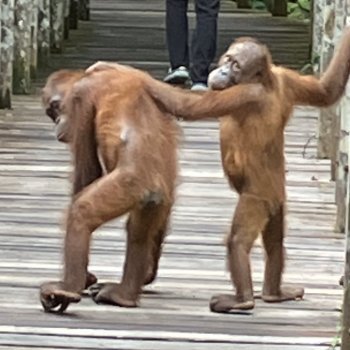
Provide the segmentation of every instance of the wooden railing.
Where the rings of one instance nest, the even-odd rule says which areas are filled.
[[[335,199],[337,207],[337,214],[335,227],[335,231],[344,232],[346,236],[344,280],[344,295],[342,321],[342,331],[341,350],[350,350],[350,234],[350,206],[349,195],[350,185],[348,169],[349,165],[348,161],[350,153],[349,143],[350,121],[350,83],[348,85],[345,95],[339,104],[321,111],[319,117],[318,144],[318,154],[319,158],[327,158],[331,159],[331,179],[336,181]],[[339,41],[341,35],[346,24],[350,19],[350,3],[345,0],[326,1],[320,0],[314,0],[313,9],[313,61],[318,63],[315,66],[315,71],[321,74],[327,66]]]
[[[51,52],[57,53],[62,52],[64,44],[64,39],[68,38],[70,29],[76,29],[78,25],[78,20],[89,20],[89,0],[1,0],[0,14],[1,22],[1,38],[0,55],[1,59],[0,70],[0,108],[11,108],[11,97],[12,93],[19,94],[30,94],[32,79],[36,76],[38,65],[42,66],[47,64]]]

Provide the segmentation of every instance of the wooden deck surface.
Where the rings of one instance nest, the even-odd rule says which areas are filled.
[[[223,238],[228,229],[237,197],[228,187],[221,170],[217,122],[182,123],[184,132],[181,152],[181,180],[171,226],[161,261],[158,279],[142,297],[140,309],[125,309],[94,304],[88,297],[70,307],[68,315],[60,316],[43,313],[38,298],[38,285],[44,281],[58,278],[61,266],[62,232],[59,225],[69,194],[69,153],[64,146],[55,141],[51,123],[44,117],[38,96],[15,97],[14,111],[0,111],[0,349],[42,349],[203,350],[221,349],[252,350],[328,350],[339,325],[342,291],[337,282],[343,270],[344,247],[343,236],[332,232],[335,217],[334,185],[330,180],[330,161],[314,159],[316,152],[314,135],[318,116],[314,109],[297,109],[286,133],[288,220],[286,281],[304,285],[306,289],[305,301],[280,304],[266,304],[258,300],[254,311],[246,315],[223,315],[211,313],[207,305],[212,294],[231,291],[229,276],[225,269],[225,252]],[[73,32],[64,57],[52,61],[51,68],[69,66],[82,67],[97,59],[113,59],[138,65],[161,77],[166,68],[166,52],[163,46],[162,1],[156,0],[142,2],[130,0],[118,1],[96,0],[92,2],[92,22],[82,24],[79,31]],[[220,36],[221,42],[219,50],[223,50],[224,42],[236,35],[248,32],[274,40],[268,45],[277,49],[281,61],[290,59],[283,48],[285,37],[291,43],[304,40],[305,48],[307,28],[302,24],[292,24],[283,19],[227,12],[230,3],[224,3]],[[102,228],[96,233],[92,249],[91,270],[102,280],[118,280],[121,274],[125,243],[123,220],[118,220]],[[258,241],[253,251],[253,274],[255,290],[260,292],[263,275],[263,252]]]

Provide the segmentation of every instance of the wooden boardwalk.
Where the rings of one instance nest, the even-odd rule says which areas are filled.
[[[62,233],[59,224],[69,196],[69,154],[66,148],[55,141],[50,122],[43,114],[38,96],[16,97],[13,111],[0,111],[0,349],[42,349],[203,350],[213,349],[260,350],[327,350],[336,335],[339,323],[342,294],[338,281],[343,269],[344,247],[343,236],[332,232],[335,217],[334,185],[330,180],[329,161],[317,160],[314,136],[318,116],[314,109],[297,109],[286,131],[288,210],[287,263],[285,281],[304,285],[306,289],[305,301],[270,305],[257,300],[256,309],[249,315],[223,315],[211,313],[207,305],[212,294],[232,290],[226,270],[223,238],[228,229],[237,197],[228,187],[221,171],[217,122],[182,123],[184,131],[181,152],[181,181],[157,281],[143,294],[140,309],[125,309],[94,304],[88,297],[70,307],[69,314],[58,316],[42,312],[38,299],[38,284],[58,277],[61,266]],[[68,66],[82,67],[97,59],[114,59],[135,64],[161,76],[166,68],[166,53],[163,46],[162,1],[120,1],[94,0],[92,4],[92,22],[83,24],[80,30],[73,33],[64,57],[54,60],[51,69]],[[261,37],[276,36],[271,44],[283,63],[288,64],[288,44],[283,37],[307,51],[307,27],[303,24],[294,24],[264,15],[257,18],[249,14],[227,13],[229,3],[223,3],[220,49],[222,53],[225,41],[237,34],[258,32]],[[124,256],[125,240],[122,219],[103,227],[96,235],[92,249],[91,269],[102,281],[119,279]],[[263,252],[258,241],[253,251],[253,274],[256,292],[260,291],[263,277]],[[302,54],[295,53],[295,57],[302,61]]]
[[[165,46],[165,16],[164,12],[165,0],[149,0],[145,1],[127,0],[91,0],[92,6],[92,22],[82,22],[78,31],[71,31],[64,56],[56,56],[57,58],[50,62],[50,70],[65,67],[79,68],[93,63],[96,59],[117,60],[122,63],[131,64],[151,72],[158,77],[164,77],[168,67],[168,56]],[[219,18],[219,30],[217,55],[219,56],[237,36],[255,36],[268,45],[277,64],[282,64],[294,68],[300,68],[308,62],[309,44],[309,24],[288,20],[284,18],[273,18],[268,14],[263,12],[243,11],[239,12],[234,10],[233,2],[229,0],[222,0],[221,10]],[[193,27],[194,13],[190,10],[190,27]]]

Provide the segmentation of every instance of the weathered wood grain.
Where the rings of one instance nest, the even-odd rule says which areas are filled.
[[[38,298],[38,287],[41,282],[58,278],[61,270],[62,225],[65,208],[69,200],[70,188],[69,184],[70,160],[67,148],[55,141],[52,126],[41,110],[39,96],[21,96],[14,99],[14,110],[0,112],[0,350],[58,349],[191,350],[203,349],[272,350],[326,350],[337,333],[342,296],[338,281],[344,266],[344,236],[333,232],[335,216],[334,185],[330,180],[330,161],[316,159],[316,139],[317,112],[311,108],[297,108],[286,132],[287,183],[288,201],[287,264],[284,279],[288,282],[305,285],[306,291],[305,301],[280,304],[266,304],[258,299],[256,309],[246,315],[222,315],[209,312],[208,302],[212,294],[232,290],[225,264],[224,236],[228,232],[237,197],[228,187],[221,168],[217,122],[182,123],[183,133],[180,154],[181,173],[178,181],[177,198],[156,284],[146,288],[141,301],[141,307],[133,310],[97,305],[86,296],[79,304],[71,306],[67,315],[61,317],[43,313]],[[47,72],[58,67],[83,67],[98,59],[112,59],[131,63],[160,77],[166,72],[167,58],[164,43],[164,0],[149,0],[142,2],[131,0],[96,0],[91,2],[91,22],[80,22],[78,31],[72,31],[63,56],[52,55],[49,69],[42,72],[36,86],[40,87]],[[306,60],[307,24],[292,22],[263,13],[256,16],[249,12],[233,12],[232,1],[222,1],[219,54],[234,36],[256,34],[268,43],[279,62],[293,66]],[[96,232],[92,246],[91,269],[102,281],[120,279],[125,250],[124,218],[108,224]],[[254,287],[257,294],[261,292],[263,279],[263,251],[259,240],[252,251]]]
[[[52,55],[57,59],[50,60],[50,66],[46,72],[63,66],[75,68],[89,65],[98,59],[113,60],[133,65],[148,70],[157,77],[161,78],[166,74],[168,67],[168,57],[165,40],[165,18],[164,14],[165,2],[160,0],[148,0],[144,2],[95,0],[91,2],[91,22],[81,22],[78,31],[70,32],[70,39],[65,44],[65,53],[64,57]],[[257,37],[269,46],[276,63],[299,69],[309,60],[309,23],[290,20],[285,18],[273,17],[268,13],[259,11],[237,11],[232,0],[221,1],[221,9],[219,19],[219,28],[217,57],[224,51],[235,37],[248,35]],[[189,10],[190,28],[193,28],[195,16],[192,3]],[[98,40],[90,39],[98,36]]]
[[[71,315],[59,317],[42,313],[37,299],[38,285],[43,281],[55,278],[60,272],[62,235],[59,224],[69,197],[69,155],[66,147],[57,143],[53,138],[52,127],[41,111],[38,97],[23,99],[16,98],[14,111],[0,113],[0,182],[0,234],[2,238],[0,249],[0,306],[2,311],[0,319],[0,344],[7,344],[9,349],[19,346],[42,346],[56,348],[68,346],[62,339],[77,327],[82,331],[69,336],[69,346],[76,348],[173,349],[176,345],[191,349],[196,347],[207,348],[214,342],[220,348],[253,349],[257,346],[272,350],[281,346],[285,349],[326,349],[323,344],[331,342],[339,321],[342,291],[337,284],[343,265],[343,237],[332,232],[335,209],[333,201],[334,186],[329,180],[329,161],[315,159],[316,148],[312,143],[303,159],[303,147],[316,124],[312,109],[298,109],[286,133],[286,153],[288,168],[288,235],[286,241],[288,256],[285,280],[307,286],[305,301],[268,306],[257,299],[257,308],[248,316],[223,316],[209,313],[208,300],[213,293],[231,290],[228,274],[225,270],[223,236],[227,232],[237,196],[230,191],[223,176],[220,164],[217,122],[183,123],[184,132],[181,152],[181,178],[179,182],[177,204],[173,212],[172,223],[162,259],[158,280],[142,298],[140,310],[129,310],[97,305],[87,298],[71,308]],[[119,279],[121,272],[125,245],[122,219],[103,228],[96,235],[92,249],[91,268],[103,280]],[[252,254],[256,293],[262,290],[263,254],[259,241]],[[201,343],[193,342],[193,333],[200,333]],[[14,302],[8,303],[8,294]],[[111,340],[108,331],[115,334]]]

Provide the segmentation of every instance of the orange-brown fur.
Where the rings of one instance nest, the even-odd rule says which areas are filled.
[[[45,310],[53,311],[57,306],[62,313],[71,302],[78,302],[85,286],[91,284],[91,275],[87,271],[90,240],[92,232],[108,221],[129,212],[127,227],[127,251],[121,284],[109,283],[94,286],[92,293],[96,302],[108,303],[131,307],[136,306],[143,283],[151,283],[155,277],[168,219],[174,199],[174,192],[177,169],[176,151],[177,147],[177,129],[176,122],[161,112],[151,97],[146,93],[140,80],[133,78],[132,74],[122,74],[115,72],[94,72],[90,74],[79,72],[60,71],[53,74],[48,80],[43,92],[43,101],[46,109],[53,109],[52,115],[55,122],[60,129],[61,140],[69,143],[72,152],[74,169],[73,180],[73,193],[67,219],[64,249],[64,274],[62,282],[49,282],[41,286],[40,297]],[[51,96],[60,93],[61,99],[50,107]],[[106,170],[103,176],[102,167]]]
[[[114,68],[118,72],[132,71],[144,81],[147,92],[152,95],[162,109],[186,120],[193,120],[211,117],[220,117],[220,142],[223,168],[230,184],[240,195],[227,244],[228,264],[233,284],[236,290],[236,295],[215,295],[209,303],[213,312],[229,312],[236,309],[250,309],[254,307],[253,285],[251,276],[249,256],[251,248],[259,233],[261,232],[266,253],[266,265],[262,299],[267,302],[276,302],[302,298],[304,292],[302,288],[281,286],[284,257],[285,175],[284,152],[284,129],[295,105],[309,105],[322,107],[334,104],[343,94],[350,71],[350,29],[347,28],[338,49],[325,74],[319,79],[313,76],[303,76],[294,71],[273,65],[268,49],[253,38],[242,38],[235,41],[221,58],[217,69],[210,74],[209,83],[213,90],[200,95],[182,91],[155,80],[146,74],[128,67],[108,62],[100,62],[89,68],[88,72]]]

